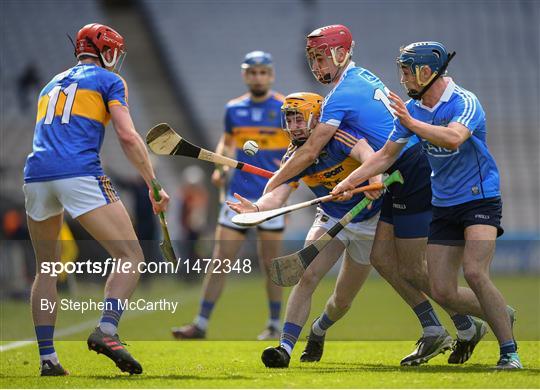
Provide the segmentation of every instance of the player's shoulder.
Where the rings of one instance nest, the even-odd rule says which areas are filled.
[[[298,148],[297,146],[290,143],[288,146],[286,151],[282,158],[281,163],[282,165],[291,158],[291,157],[297,149]]]
[[[285,100],[285,95],[282,94],[278,92],[274,91],[272,91],[271,98],[273,100],[280,103],[281,105]]]
[[[452,98],[453,98],[457,101],[474,101],[475,103],[479,103],[479,100],[477,96],[472,92],[456,84],[454,87]]]
[[[249,93],[245,93],[245,94],[229,100],[226,105],[226,108],[238,107],[245,106],[249,103],[249,97],[250,97]]]

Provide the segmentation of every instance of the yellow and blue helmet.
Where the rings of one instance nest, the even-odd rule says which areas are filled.
[[[418,42],[412,43],[400,49],[400,54],[397,61],[399,67],[408,67],[415,76],[417,81],[420,86],[425,87],[420,91],[408,91],[409,96],[414,99],[419,99],[435,81],[439,77],[445,74],[447,66],[456,53],[454,52],[449,54],[446,49],[441,43],[432,41],[426,42]],[[426,66],[432,70],[432,76],[426,81],[420,81],[420,70]]]

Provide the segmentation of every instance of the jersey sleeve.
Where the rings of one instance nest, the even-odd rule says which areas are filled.
[[[344,158],[350,155],[351,151],[359,140],[364,138],[355,133],[338,129],[335,134],[333,138],[336,142],[331,143],[330,147],[334,150],[333,151]]]
[[[224,123],[225,132],[228,134],[232,134],[233,124],[231,110],[229,106],[226,106],[225,110]]]
[[[336,91],[325,98],[322,108],[321,118],[320,122],[327,124],[332,126],[339,127],[346,114],[349,110],[349,106],[347,102],[351,99],[344,98],[346,97],[338,91]]]
[[[485,119],[485,114],[476,96],[469,94],[463,94],[456,101],[454,108],[454,115],[450,122],[450,123],[455,122],[459,123],[468,128],[471,133],[483,123]]]
[[[414,133],[402,125],[399,121],[399,119],[395,119],[394,122],[394,127],[388,138],[388,140],[398,143],[407,143],[409,140],[414,134]]]
[[[112,74],[109,81],[110,84],[107,90],[107,93],[105,97],[105,101],[108,107],[116,105],[128,106],[128,88],[126,83],[124,79],[116,74]]]
[[[292,155],[296,149],[297,148],[289,144],[289,146],[286,151],[281,160],[280,169],[285,164]],[[301,180],[302,174],[299,174],[285,181],[284,184],[288,184],[290,186],[294,189],[297,189],[299,186],[299,181]]]

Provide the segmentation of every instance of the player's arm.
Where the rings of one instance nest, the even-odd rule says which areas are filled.
[[[320,153],[323,148],[330,140],[334,135],[338,127],[323,123],[319,123],[314,129],[304,145],[297,149],[290,159],[279,169],[269,181],[266,186],[264,193],[270,192],[291,178],[299,174],[313,163]]]
[[[373,156],[375,153],[373,149],[367,142],[365,139],[360,139],[351,150],[350,157],[354,158],[357,162],[363,163]],[[382,195],[382,191],[366,191],[365,193],[366,197],[373,200],[376,199]],[[382,174],[378,174],[369,178],[369,184],[378,183],[382,183]]]
[[[229,133],[224,133],[220,139],[216,148],[216,154],[223,155],[227,157],[234,158],[235,147],[233,135]],[[224,185],[225,181],[225,176],[230,167],[225,166],[217,165],[213,173],[211,178],[212,182],[215,186],[220,187]]]
[[[127,107],[122,105],[112,105],[110,108],[111,119],[121,146],[128,159],[138,171],[145,181],[149,189],[149,196],[153,206],[154,212],[161,212],[166,210],[169,200],[169,196],[163,189],[160,191],[161,201],[157,203],[151,193],[151,181],[156,178],[154,172],[145,143],[135,129],[134,125]]]
[[[354,171],[334,188],[331,193],[334,195],[353,189],[369,178],[383,173],[394,163],[399,156],[402,149],[406,144],[406,142],[400,143],[388,140],[382,149],[374,153],[365,160],[360,167]]]
[[[395,110],[394,114],[399,120],[402,125],[418,135],[420,137],[430,142],[431,144],[452,150],[456,150],[464,142],[470,137],[471,133],[467,127],[457,122],[453,122],[446,126],[442,126],[432,125],[412,118],[405,104],[398,95],[390,91],[389,99],[392,100],[391,107]]]
[[[290,184],[283,184],[273,190],[265,194],[254,203],[236,193],[233,195],[240,201],[235,203],[236,202],[226,201],[227,205],[233,210],[238,213],[265,211],[281,207],[286,201],[294,189]]]

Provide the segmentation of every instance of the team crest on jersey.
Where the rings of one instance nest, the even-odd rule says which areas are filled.
[[[274,121],[277,117],[277,112],[273,110],[270,110],[268,113],[268,118],[270,121]]]
[[[262,120],[264,111],[262,109],[258,108],[252,108],[251,113],[251,119],[256,122],[260,122]]]

